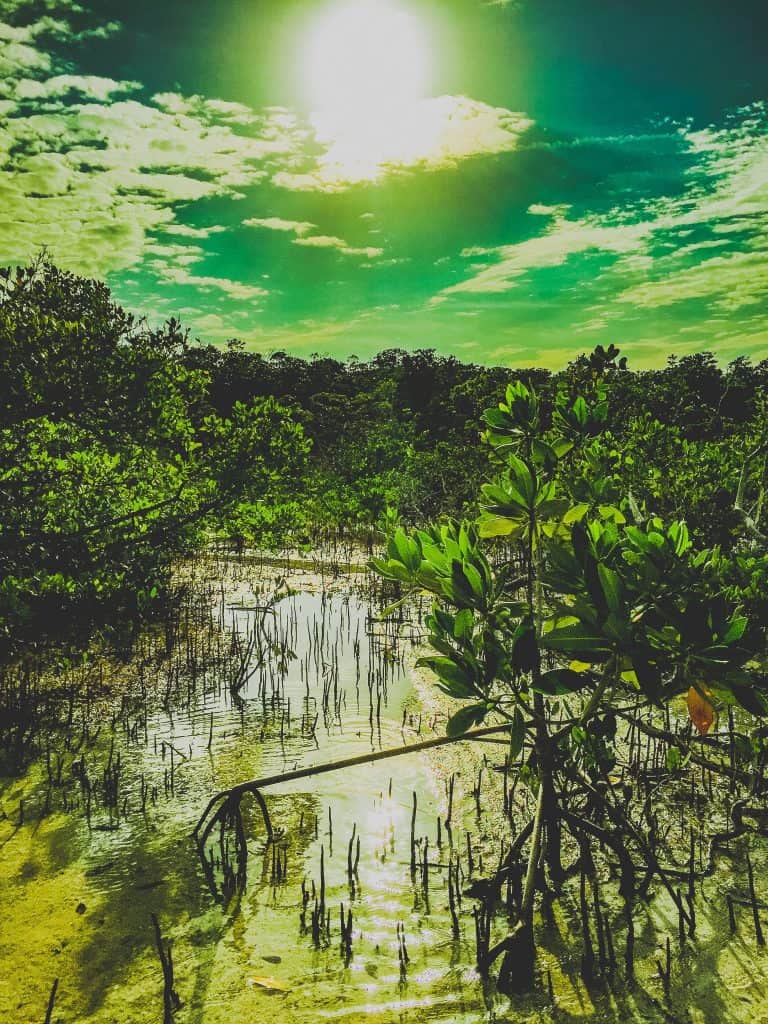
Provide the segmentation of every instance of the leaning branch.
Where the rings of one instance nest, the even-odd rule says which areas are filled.
[[[248,793],[259,796],[262,789],[278,784],[312,777],[346,768],[358,766],[467,740],[472,740],[510,730],[511,722],[469,731],[455,737],[443,736],[412,744],[365,754],[247,781],[221,791],[211,798],[193,832],[193,837],[200,843],[204,843],[216,820],[216,814],[211,815],[217,805],[232,804]]]

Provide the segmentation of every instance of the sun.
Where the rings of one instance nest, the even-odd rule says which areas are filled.
[[[428,53],[418,20],[407,11],[384,0],[348,0],[329,9],[321,15],[310,34],[306,57],[306,81],[312,109],[323,113],[353,117],[395,109],[413,102],[422,96],[426,84]]]
[[[384,160],[406,156],[414,144],[414,112],[425,95],[429,76],[429,50],[423,27],[413,13],[387,0],[346,0],[323,11],[309,32],[303,59],[305,84],[312,122],[319,141],[329,144],[328,158],[347,174],[357,178],[375,177],[377,168]]]

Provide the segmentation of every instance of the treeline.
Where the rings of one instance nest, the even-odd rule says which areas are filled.
[[[587,501],[599,501],[589,479],[601,480],[605,501],[685,521],[699,544],[718,545],[742,576],[767,574],[759,554],[738,552],[745,529],[759,539],[766,465],[768,363],[739,359],[723,369],[709,353],[670,359],[663,369],[633,373],[614,347],[576,358],[563,372],[470,365],[432,351],[386,350],[368,362],[250,353],[236,341],[223,348],[191,342],[176,320],[154,330],[115,304],[106,285],[65,273],[43,259],[30,267],[0,272],[0,655],[30,647],[52,630],[82,643],[101,624],[118,632],[167,593],[172,565],[215,533],[245,544],[276,546],[310,544],[319,532],[362,533],[399,520],[417,523],[443,515],[475,515],[480,483],[503,467],[491,446],[478,444],[485,409],[501,400],[510,381],[521,379],[537,391],[545,419],[566,396],[588,392],[605,404],[606,420],[588,451],[592,469],[579,484]]]
[[[699,542],[730,544],[740,529],[741,516],[733,506],[742,469],[753,489],[765,472],[765,450],[749,458],[767,435],[768,359],[755,365],[743,357],[722,368],[710,352],[670,358],[664,368],[633,373],[614,346],[579,356],[562,372],[467,364],[429,349],[413,352],[386,350],[368,362],[342,361],[318,356],[305,360],[280,352],[264,357],[233,341],[227,348],[195,345],[187,348],[184,365],[207,375],[209,408],[219,416],[227,416],[234,405],[270,396],[290,408],[312,443],[299,516],[305,516],[307,526],[322,522],[347,531],[377,523],[389,507],[407,522],[418,523],[439,515],[472,512],[479,485],[495,467],[492,450],[478,443],[486,407],[500,402],[508,383],[520,379],[538,393],[545,419],[550,419],[559,396],[576,394],[599,383],[607,408],[607,428],[595,444],[594,457],[641,505],[666,517],[686,518]]]

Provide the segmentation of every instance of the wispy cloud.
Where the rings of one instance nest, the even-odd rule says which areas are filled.
[[[334,249],[346,256],[360,256],[369,259],[376,259],[383,255],[384,250],[380,247],[370,246],[356,246],[352,245],[342,238],[335,236],[309,233],[316,229],[317,225],[307,221],[297,221],[285,219],[278,217],[250,218],[242,222],[244,226],[264,229],[296,236],[292,240],[293,244],[309,248],[328,249]]]
[[[679,131],[681,146],[692,162],[683,194],[641,202],[631,200],[604,213],[569,218],[569,206],[530,205],[529,215],[550,218],[543,232],[514,244],[464,250],[462,257],[473,262],[469,276],[441,290],[431,301],[437,305],[452,296],[503,293],[517,287],[522,279],[539,269],[561,265],[582,254],[603,254],[613,259],[603,276],[614,282],[608,298],[590,313],[595,318],[590,326],[604,325],[606,317],[617,318],[629,307],[659,308],[694,299],[706,301],[726,311],[763,303],[768,297],[768,267],[764,254],[764,241],[768,234],[768,140],[765,105],[759,104],[739,112],[727,126],[695,132],[685,128]]]
[[[301,236],[305,235],[317,226],[311,222],[290,220],[272,216],[264,218],[249,218],[243,221],[243,225],[268,230],[286,233],[292,233]]]
[[[189,286],[203,291],[211,289],[222,292],[234,300],[245,301],[263,297],[268,295],[268,290],[260,287],[242,283],[225,278],[207,275],[196,275],[183,266],[172,265],[158,266],[158,275],[163,282],[171,284]]]
[[[170,93],[158,94],[150,100],[140,99],[141,83],[73,73],[68,62],[57,56],[49,41],[74,38],[77,34],[62,14],[83,10],[74,4],[50,3],[51,12],[22,25],[0,25],[0,123],[0,247],[0,260],[25,261],[44,245],[61,264],[84,273],[102,275],[140,264],[155,234],[174,230],[181,237],[199,238],[221,229],[185,227],[175,218],[179,205],[217,196],[241,197],[241,190],[268,177],[270,160],[287,157],[300,143],[302,135],[285,111],[267,111],[258,115],[242,105]],[[0,13],[25,13],[26,5],[3,0]],[[204,278],[212,288],[221,279]],[[230,294],[245,295],[239,284]]]
[[[306,247],[338,250],[342,254],[350,256],[361,256],[370,259],[374,259],[382,255],[384,250],[378,247],[368,246],[359,247],[351,245],[343,239],[334,236],[320,235],[295,238],[293,244]]]

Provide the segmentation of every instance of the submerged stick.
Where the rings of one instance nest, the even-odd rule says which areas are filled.
[[[174,987],[174,971],[171,942],[169,941],[164,946],[160,925],[157,917],[153,912],[150,916],[155,935],[156,946],[161,964],[163,976],[163,1024],[173,1024],[173,1013],[182,1006],[181,1001]]]
[[[59,981],[57,977],[53,983],[50,994],[46,1012],[44,1024],[51,1024],[52,1017]]]

